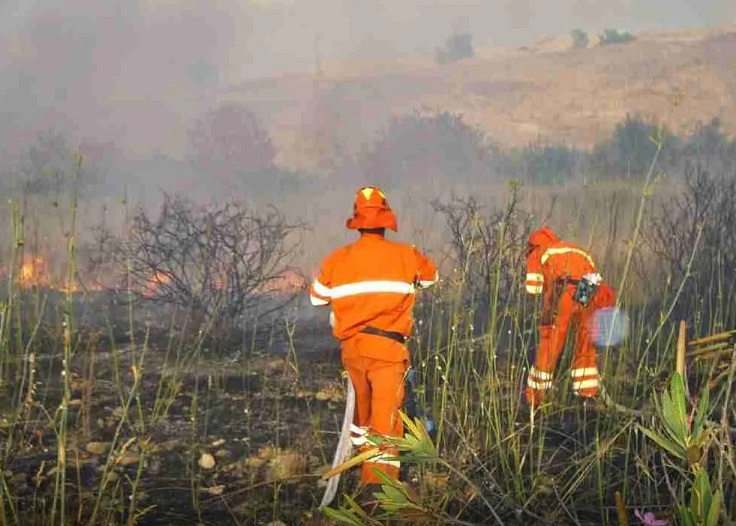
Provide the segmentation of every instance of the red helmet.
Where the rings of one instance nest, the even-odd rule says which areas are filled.
[[[529,237],[528,244],[531,247],[544,246],[548,246],[559,242],[560,240],[554,232],[547,226],[545,226],[532,232]]]
[[[388,228],[397,232],[397,221],[393,212],[387,203],[385,195],[379,188],[369,186],[361,188],[356,192],[353,211],[353,217],[346,221],[347,228],[352,229],[363,229]]]

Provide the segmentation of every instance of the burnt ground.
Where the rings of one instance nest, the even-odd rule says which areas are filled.
[[[38,296],[25,298],[23,331],[12,336],[35,356],[34,390],[27,390],[29,371],[27,356],[13,356],[4,362],[4,377],[11,380],[3,390],[0,434],[6,502],[0,524],[50,525],[54,499],[63,483],[68,524],[209,525],[283,524],[296,525],[324,523],[317,509],[324,487],[318,478],[331,463],[345,405],[338,345],[331,337],[326,311],[297,306],[278,317],[266,319],[227,339],[201,338],[197,330],[187,330],[180,313],[154,305],[129,308],[114,295],[100,294],[73,298],[73,355],[70,366],[65,482],[59,477],[57,429],[62,391],[64,298],[49,296],[43,311],[43,322],[37,324]],[[549,464],[548,477],[564,480],[571,461],[586,441],[594,447],[596,419],[581,427],[580,407],[574,407],[558,419],[557,431],[548,435],[549,447],[557,452]],[[601,514],[596,495],[582,490],[576,498],[582,506],[576,516],[585,524],[599,524]],[[540,510],[560,510],[541,489],[532,503],[508,503],[512,510],[522,506]],[[459,494],[458,514],[481,525],[486,513],[463,503],[468,495]],[[356,471],[344,475],[341,490],[350,492],[356,484]]]
[[[331,461],[345,407],[338,350],[323,319],[298,320],[291,335],[283,319],[275,319],[228,342],[206,341],[198,345],[196,335],[185,335],[163,316],[155,321],[156,308],[136,308],[134,327],[149,330],[125,331],[127,308],[105,297],[87,298],[76,303],[76,346],[71,364],[71,400],[68,407],[69,428],[66,451],[66,512],[74,524],[87,524],[98,505],[95,523],[116,524],[127,523],[134,493],[136,525],[263,524],[279,520],[287,524],[312,524],[323,489],[318,477]],[[57,482],[57,436],[50,422],[61,403],[63,358],[59,323],[64,301],[57,298],[57,308],[46,310],[46,327],[37,331],[30,348],[35,354],[35,390],[29,398],[28,389],[6,390],[2,403],[3,470],[19,524],[47,524]],[[9,361],[10,378],[23,379],[27,360]],[[12,524],[15,516],[6,509],[7,520]]]

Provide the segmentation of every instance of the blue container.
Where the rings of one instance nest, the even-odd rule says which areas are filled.
[[[620,345],[628,335],[630,322],[626,314],[620,309],[616,307],[609,307],[596,310],[591,319],[589,329],[594,343],[597,348],[602,348]]]

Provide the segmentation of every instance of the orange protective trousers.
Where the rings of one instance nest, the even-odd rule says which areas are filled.
[[[355,390],[355,409],[354,424],[359,430],[354,429],[353,444],[360,445],[361,449],[375,447],[365,441],[365,436],[370,434],[386,437],[403,437],[403,423],[398,412],[403,405],[405,388],[405,376],[408,366],[408,353],[404,345],[384,337],[360,333],[341,342],[343,366],[349,375]],[[384,447],[381,455],[363,463],[361,467],[361,481],[363,485],[381,483],[380,479],[372,470],[378,469],[393,479],[398,480],[400,465],[394,448]]]
[[[544,310],[542,318],[543,322],[539,328],[540,342],[535,355],[534,364],[529,374],[525,393],[527,401],[531,404],[538,404],[543,400],[546,390],[549,389],[570,329],[573,327],[577,328],[575,339],[571,373],[575,394],[584,397],[593,397],[597,395],[599,386],[596,349],[593,344],[589,326],[589,322],[598,304],[595,297],[592,303],[585,307],[574,300],[575,286],[567,285],[557,294],[553,291],[545,300]],[[606,295],[607,291],[600,295]]]

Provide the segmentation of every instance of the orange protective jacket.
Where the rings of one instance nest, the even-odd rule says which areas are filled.
[[[596,272],[596,266],[590,254],[580,246],[573,243],[561,241],[551,229],[545,227],[532,233],[529,240],[530,250],[527,259],[526,292],[534,295],[544,293],[545,304],[549,301],[554,291],[555,281],[566,277],[577,279],[588,273]]]
[[[415,292],[417,287],[429,287],[437,281],[438,275],[435,264],[411,245],[389,240],[378,234],[364,233],[357,241],[336,250],[325,258],[318,274],[310,286],[310,297],[313,305],[332,305],[331,322],[335,339],[344,340],[353,336],[369,325],[382,330],[396,332],[408,336],[414,327],[412,311],[415,303]]]
[[[556,280],[567,277],[576,280],[589,273],[596,273],[597,269],[592,256],[582,247],[573,243],[562,241],[549,229],[543,228],[533,233],[530,239],[530,251],[527,258],[526,291],[531,294],[536,295],[544,293],[545,305],[549,307],[554,293]],[[594,306],[607,306],[613,303],[615,295],[607,284],[601,283],[598,294],[594,300]]]

